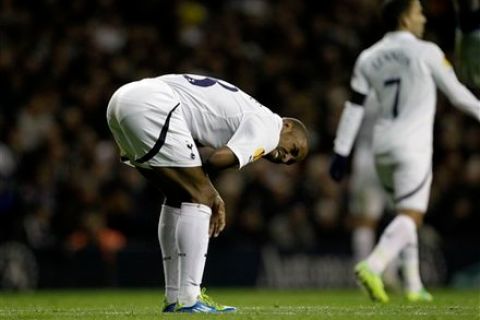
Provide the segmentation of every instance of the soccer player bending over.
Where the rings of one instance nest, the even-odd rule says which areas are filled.
[[[469,113],[480,121],[480,101],[463,85],[459,82],[450,64],[439,47],[433,43],[421,40],[426,20],[419,0],[386,0],[382,7],[382,17],[388,31],[382,39],[361,53],[356,62],[351,81],[352,94],[350,100],[346,102],[339,124],[334,145],[334,155],[330,170],[332,178],[339,181],[343,178],[348,157],[364,114],[364,99],[373,90],[380,105],[374,126],[373,141],[373,149],[377,173],[384,189],[393,201],[397,215],[385,230],[375,248],[367,258],[356,265],[355,272],[357,279],[374,301],[388,302],[389,298],[386,293],[380,276],[390,262],[397,256],[401,256],[401,262],[404,273],[406,296],[409,301],[431,301],[432,297],[423,286],[419,271],[417,228],[422,224],[423,216],[427,208],[432,178],[432,152],[433,128],[437,87],[445,94],[453,105]]]
[[[207,313],[230,312],[237,308],[216,304],[201,290],[201,286],[210,235],[216,237],[225,228],[225,204],[207,175],[208,171],[234,167],[240,168],[263,157],[275,163],[292,164],[304,159],[308,152],[307,130],[299,120],[292,118],[282,118],[233,85],[220,80],[204,76],[171,74],[125,84],[114,93],[108,105],[107,114],[108,125],[121,152],[121,160],[136,168],[150,181],[161,189],[165,198],[160,214],[158,234],[162,254],[165,279],[165,299],[164,312],[184,312]],[[198,143],[203,146],[213,148],[202,164]]]

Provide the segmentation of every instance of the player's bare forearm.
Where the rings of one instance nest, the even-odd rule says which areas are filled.
[[[215,150],[214,148],[206,146],[201,146],[197,144],[197,149],[198,147],[199,152],[202,162],[203,163],[205,164],[208,159]]]
[[[238,165],[238,160],[234,153],[227,147],[222,147],[211,152],[208,158],[204,163],[204,166],[207,172],[214,172],[228,168],[235,167],[233,166]]]

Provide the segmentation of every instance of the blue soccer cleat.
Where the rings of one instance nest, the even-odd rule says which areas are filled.
[[[216,310],[216,312],[221,313],[225,313],[234,312],[238,309],[237,308],[230,306],[221,305],[213,301],[213,299],[209,297],[206,293],[206,289],[204,288],[203,288],[199,297],[199,301],[200,301],[206,305]]]
[[[171,303],[169,304],[166,299],[164,299],[163,308],[162,307],[162,312],[168,313],[169,312],[175,312],[176,304],[177,303]]]
[[[176,306],[175,312],[194,313],[225,313],[236,312],[237,308],[230,306],[221,305],[213,301],[214,300],[205,293],[207,289],[203,288],[199,296],[197,301],[194,305],[189,307],[185,307],[180,304]]]
[[[197,301],[194,305],[189,307],[185,307],[180,304],[179,304],[175,310],[175,312],[188,313],[217,313],[217,311],[213,308],[200,301]]]

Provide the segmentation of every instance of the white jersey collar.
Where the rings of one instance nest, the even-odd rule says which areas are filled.
[[[393,39],[391,38],[399,39],[403,38],[404,39],[413,39],[417,38],[410,32],[401,30],[403,31],[395,31],[389,32],[385,34],[385,38],[386,38]]]

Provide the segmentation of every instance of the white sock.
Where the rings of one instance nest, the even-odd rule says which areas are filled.
[[[416,226],[414,221],[410,217],[403,215],[397,215],[384,231],[377,245],[367,259],[366,262],[373,272],[380,274],[384,271],[386,267],[394,258],[398,256],[400,252],[408,243],[412,243],[416,237]]]
[[[179,251],[180,271],[180,285],[178,297],[179,303],[187,307],[195,304],[200,293],[200,288],[204,270],[209,239],[208,235],[211,210],[209,207],[202,204],[188,203],[182,203],[180,217],[177,229],[177,242]]]
[[[420,276],[419,262],[418,239],[416,234],[414,241],[406,245],[401,252],[402,271],[403,273],[405,284],[405,288],[407,292],[417,292],[421,290],[423,286]]]
[[[176,208],[165,205],[162,205],[158,227],[158,236],[162,253],[165,284],[165,296],[168,304],[176,303],[178,298],[179,284],[179,265],[177,243],[175,235],[180,214],[180,208]]]
[[[352,235],[352,242],[353,256],[355,263],[364,259],[369,255],[372,250],[375,243],[375,233],[373,229],[368,227],[358,227],[353,230]]]
[[[401,280],[399,276],[400,261],[400,257],[395,258],[395,256],[390,263],[386,266],[382,276],[384,283],[392,289],[396,290],[401,288]]]

